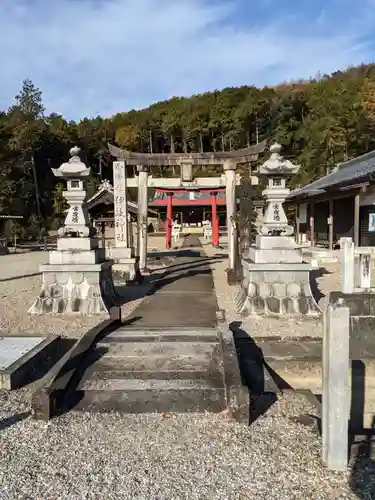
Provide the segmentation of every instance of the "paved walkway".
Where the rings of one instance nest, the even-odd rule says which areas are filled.
[[[157,281],[155,289],[152,295],[146,297],[127,319],[132,321],[131,326],[138,329],[157,328],[174,328],[183,327],[192,329],[197,328],[213,328],[216,324],[216,315],[217,303],[212,274],[209,264],[210,258],[205,256],[200,242],[197,236],[191,235],[186,237],[182,248],[179,254],[163,276]]]

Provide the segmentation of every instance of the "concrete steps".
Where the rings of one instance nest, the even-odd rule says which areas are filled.
[[[125,413],[192,412],[219,412],[226,408],[227,403],[220,338],[215,329],[190,330],[186,329],[164,329],[136,330],[129,327],[119,329],[99,341],[86,360],[86,369],[76,391],[76,410],[95,412],[105,412],[116,411]]]

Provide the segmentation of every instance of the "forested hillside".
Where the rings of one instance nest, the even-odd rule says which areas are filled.
[[[84,118],[78,123],[66,120],[57,114],[46,115],[41,92],[28,80],[24,81],[20,93],[16,96],[14,106],[0,114],[0,214],[24,215],[22,225],[29,232],[37,231],[40,225],[52,227],[62,215],[64,205],[61,194],[62,186],[57,185],[51,171],[65,161],[70,147],[77,144],[82,148],[87,163],[93,170],[89,191],[93,192],[101,177],[112,179],[111,166],[105,144],[112,142],[131,150],[146,152],[184,152],[237,149],[266,139],[279,141],[284,147],[284,154],[303,166],[292,181],[294,185],[307,183],[326,173],[334,164],[375,148],[375,64],[362,66],[310,80],[259,89],[252,86],[226,89],[185,98],[175,98],[154,104],[145,110],[121,112],[110,118]],[[18,224],[9,222],[7,231],[26,232]],[[171,175],[167,170],[158,174]],[[121,111],[121,101],[117,105]]]

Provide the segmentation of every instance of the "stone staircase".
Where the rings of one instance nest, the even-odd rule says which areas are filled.
[[[75,399],[80,401],[74,409],[93,412],[104,412],[115,411],[127,413],[206,412],[219,412],[227,408],[227,399],[222,347],[218,330],[211,328],[195,330],[183,328],[141,330],[130,326],[123,326],[99,341],[86,358],[83,376],[77,387]]]

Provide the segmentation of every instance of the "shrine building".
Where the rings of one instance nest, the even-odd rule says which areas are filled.
[[[356,246],[369,247],[375,246],[375,150],[367,153],[337,165],[331,173],[303,187],[296,189],[289,194],[287,202],[296,207],[296,226],[297,240],[300,235],[305,235],[312,247],[323,246],[331,250],[338,247],[341,237],[351,237]]]
[[[226,205],[225,188],[219,188],[217,189],[182,189],[178,190],[174,189],[156,189],[154,195],[148,202],[148,216],[154,231],[163,232],[166,230],[166,225],[168,205],[172,204],[172,219],[182,225],[183,228],[189,228],[189,231],[196,232],[202,231],[202,223],[206,221],[212,221],[212,207],[216,208],[216,214],[220,227],[226,227]],[[87,202],[88,209],[91,217],[96,227],[102,228],[102,226],[110,228],[114,226],[114,197],[113,188],[110,182],[104,181],[101,185],[98,190]],[[128,211],[133,221],[137,219],[137,203],[132,201],[128,201]]]

